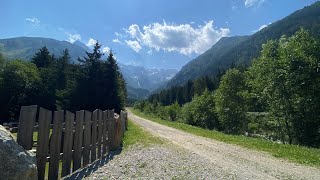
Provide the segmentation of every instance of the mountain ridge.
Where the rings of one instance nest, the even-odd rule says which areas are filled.
[[[223,52],[219,52],[217,56],[215,50],[221,43],[221,41],[225,41],[226,39],[221,39],[207,51],[191,61],[184,66],[182,68],[173,79],[168,82],[166,87],[168,88],[186,83],[190,79],[194,79],[205,76],[215,76],[221,69],[224,70],[228,69],[232,64],[237,65],[249,65],[253,59],[259,56],[261,50],[261,46],[269,40],[279,39],[283,35],[291,36],[302,27],[311,31],[311,34],[315,36],[320,36],[320,2],[316,2],[316,3],[294,12],[286,17],[273,23],[257,32],[251,35],[247,36],[247,38],[233,47],[227,47],[227,49],[222,49]],[[214,56],[209,57],[205,54],[210,54]]]
[[[86,57],[86,51],[91,51],[91,49],[81,42],[77,41],[71,43],[67,41],[63,41],[57,40],[51,38],[35,37],[17,37],[15,38],[0,39],[0,51],[6,58],[11,59],[21,59],[29,61],[38,50],[44,46],[46,46],[51,53],[55,54],[55,56],[60,56],[64,49],[68,49],[73,63],[77,63],[79,57]],[[152,69],[147,69],[143,67],[137,66],[125,65],[118,62],[119,67],[128,85],[133,87],[127,87],[128,94],[133,96],[129,98],[145,98],[149,93],[155,89],[164,84],[176,74],[178,70]]]

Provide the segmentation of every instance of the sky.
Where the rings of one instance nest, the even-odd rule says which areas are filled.
[[[117,61],[123,64],[142,66],[147,68],[168,69],[179,69],[188,62],[207,50],[222,37],[245,35],[249,35],[254,33],[274,22],[283,18],[298,10],[317,1],[315,0],[94,0],[90,1],[84,0],[56,0],[52,1],[34,0],[23,1],[19,0],[0,0],[0,39],[24,36],[33,37],[44,37],[67,41],[72,43],[78,40],[91,48],[97,40],[102,44],[102,50],[107,53],[111,49],[114,53]]]

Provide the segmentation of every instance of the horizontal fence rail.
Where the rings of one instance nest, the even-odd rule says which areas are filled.
[[[22,106],[20,112],[17,141],[24,149],[29,150],[36,146],[36,153],[38,176],[38,180],[47,179],[51,179],[55,180],[68,175],[73,172],[88,165],[98,159],[100,159],[111,151],[118,149],[122,144],[123,136],[128,124],[127,115],[126,111],[121,111],[119,115],[114,113],[114,110],[107,110],[103,111],[98,109],[92,112],[83,110],[74,113],[62,110],[53,112],[37,106],[34,105],[30,106]],[[32,138],[37,135],[36,144]]]

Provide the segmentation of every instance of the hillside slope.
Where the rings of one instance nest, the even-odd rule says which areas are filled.
[[[238,37],[223,38],[203,54],[186,64],[174,78],[168,83],[167,88],[176,85],[181,85],[187,82],[187,80],[196,78],[207,75],[216,75],[220,69],[228,69],[233,64],[243,64],[248,65],[255,58],[259,56],[261,50],[261,46],[269,40],[274,39],[278,39],[283,35],[291,36],[302,27],[311,31],[314,36],[320,36],[320,2],[317,2],[312,5],[304,8],[295,12],[281,20],[274,23],[254,34],[250,36]]]
[[[66,41],[59,41],[54,39],[37,37],[18,37],[16,38],[4,39],[0,39],[0,53],[1,53],[6,57],[10,59],[14,59],[18,58],[28,60],[30,60],[37,51],[44,46],[46,46],[49,50],[49,51],[57,56],[60,56],[63,50],[67,48],[68,49],[71,56],[73,62],[77,61],[78,57],[82,57],[86,55],[85,51],[91,50],[88,48],[84,49],[84,48]]]

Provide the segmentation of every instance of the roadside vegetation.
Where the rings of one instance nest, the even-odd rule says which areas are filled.
[[[126,149],[132,145],[137,145],[137,144],[141,145],[145,147],[154,144],[163,144],[164,142],[165,141],[161,139],[152,135],[152,134],[135,124],[129,119],[128,122],[128,129],[125,133],[123,140],[123,145],[124,149]]]
[[[215,130],[211,130],[198,127],[175,121],[165,120],[151,114],[144,113],[136,109],[128,108],[136,115],[164,125],[184,131],[195,135],[217,140],[224,142],[241,146],[250,149],[262,151],[269,153],[274,157],[286,159],[293,162],[317,167],[320,167],[320,149],[304,147],[304,146],[285,144],[269,141],[262,138],[257,138],[249,137],[241,135],[232,135],[223,133]]]
[[[282,36],[279,40],[271,40],[262,46],[261,56],[253,60],[251,65],[246,67],[240,66],[234,66],[235,68],[228,69],[223,75],[219,75],[215,77],[198,79],[188,83],[181,87],[173,87],[150,96],[147,100],[141,101],[135,104],[134,108],[147,114],[151,114],[162,119],[167,120],[180,122],[199,127],[222,132],[227,134],[244,135],[255,137],[261,137],[271,141],[280,142],[284,144],[292,144],[316,148],[320,148],[320,63],[319,59],[320,55],[320,40],[312,37],[310,32],[302,28],[291,37]]]

